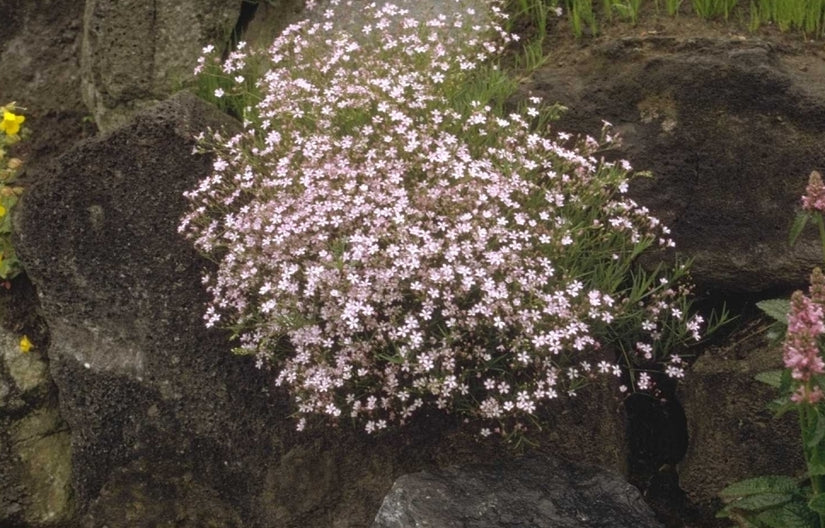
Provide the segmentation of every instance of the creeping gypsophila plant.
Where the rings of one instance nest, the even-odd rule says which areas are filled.
[[[422,407],[432,406],[473,419],[484,434],[497,425],[527,420],[552,399],[575,392],[598,376],[616,376],[630,366],[634,389],[651,389],[654,381],[644,369],[655,368],[677,378],[684,374],[680,356],[667,354],[676,345],[699,339],[701,318],[689,315],[688,289],[678,284],[686,270],[644,272],[635,262],[647,248],[673,246],[666,227],[626,195],[630,166],[602,161],[597,154],[610,140],[608,127],[602,140],[532,130],[540,111],[538,98],[511,114],[496,112],[485,100],[462,104],[462,83],[484,63],[496,57],[512,37],[500,29],[504,16],[497,1],[484,13],[458,3],[431,18],[413,17],[416,1],[365,7],[362,27],[338,27],[334,10],[287,28],[264,54],[270,67],[257,82],[261,100],[244,110],[244,131],[228,138],[217,131],[202,137],[201,147],[215,156],[212,173],[186,195],[192,206],[179,229],[217,263],[217,270],[202,279],[212,297],[205,316],[207,326],[231,326],[239,340],[238,352],[253,354],[294,398],[299,430],[310,416],[355,419],[370,433],[407,420]],[[256,51],[241,49],[223,65],[226,76],[243,78],[243,66]]]

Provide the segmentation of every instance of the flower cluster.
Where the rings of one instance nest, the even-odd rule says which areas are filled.
[[[816,171],[812,171],[809,177],[809,182],[806,188],[806,193],[802,198],[803,209],[812,212],[825,212],[825,186],[820,173]]]
[[[800,291],[796,291],[791,298],[790,311],[788,315],[788,327],[783,349],[783,358],[785,366],[790,369],[792,378],[799,383],[791,398],[795,402],[817,403],[825,396],[819,386],[812,383],[813,376],[825,373],[825,364],[819,350],[818,339],[825,331],[823,320],[822,294],[823,276],[820,269],[816,268],[812,274],[810,298]]]
[[[500,27],[504,14],[495,2],[484,16],[469,8],[424,19],[412,15],[415,2],[366,7],[366,22],[357,33],[336,27],[336,14],[327,11],[317,23],[305,21],[287,28],[266,52],[270,67],[260,80],[261,102],[245,110],[245,130],[229,138],[215,132],[201,139],[215,157],[212,173],[186,195],[192,206],[179,228],[199,249],[218,260],[218,271],[203,278],[212,298],[205,317],[208,326],[226,324],[236,328],[241,350],[274,367],[277,382],[293,394],[301,429],[309,415],[358,418],[369,433],[404,422],[425,405],[492,422],[534,414],[547,401],[575,391],[596,376],[618,376],[617,351],[627,338],[652,354],[675,321],[698,340],[700,322],[681,310],[684,293],[662,277],[639,289],[630,274],[638,255],[650,246],[672,247],[667,230],[645,209],[626,196],[629,165],[599,160],[595,153],[605,145],[589,137],[577,143],[566,134],[539,134],[531,125],[541,102],[534,98],[520,111],[504,114],[482,100],[460,104],[462,81],[511,39]],[[239,50],[225,67],[226,75],[240,77],[249,51]],[[645,322],[619,337],[607,329],[627,326],[627,321]],[[677,357],[666,362],[671,376],[684,375]]]

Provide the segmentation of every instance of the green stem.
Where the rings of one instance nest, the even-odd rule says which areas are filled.
[[[809,443],[813,434],[815,434],[817,423],[816,409],[810,404],[806,402],[801,402],[799,410],[799,419],[803,444],[803,451],[808,469],[812,492],[811,500],[819,495],[823,492],[823,475],[812,475],[810,469],[816,458],[817,450],[821,447],[821,443],[811,447]],[[818,527],[825,528],[825,514],[819,513],[817,515],[819,520]],[[811,380],[806,381],[806,392],[810,391]]]
[[[822,245],[823,254],[823,258],[825,261],[825,222],[821,213],[818,213],[816,216],[820,237],[820,241]]]

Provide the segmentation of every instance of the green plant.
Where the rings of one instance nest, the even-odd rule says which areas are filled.
[[[707,19],[716,17],[722,15],[726,21],[737,3],[737,0],[692,0],[692,6],[697,15]]]
[[[676,16],[680,10],[683,0],[665,0],[666,11],[669,16]]]
[[[592,35],[597,35],[597,24],[594,10],[593,9],[592,0],[566,0],[568,16],[574,34],[577,38],[581,38],[584,34],[585,28],[588,28]]]
[[[691,0],[690,5],[697,16],[708,19],[720,17],[728,21],[736,9],[740,9],[750,31],[756,31],[762,24],[775,23],[782,32],[797,30],[810,37],[822,37],[825,30],[825,0],[752,0],[745,6],[736,0]],[[587,28],[592,35],[597,35],[598,21],[593,6],[593,0],[543,0],[546,5],[554,7],[563,6],[569,19],[572,31],[577,38],[583,37]],[[645,0],[601,0],[600,15],[603,23],[611,23],[616,12],[625,20],[637,23]],[[680,11],[684,0],[664,0],[664,6],[668,16],[676,16]],[[660,10],[660,0],[655,0],[656,12]],[[527,0],[516,0],[525,4]]]
[[[268,62],[257,104],[244,108],[245,130],[230,139],[211,133],[201,145],[215,155],[212,174],[186,195],[193,205],[179,229],[219,265],[205,281],[212,298],[205,317],[207,325],[228,324],[240,342],[237,350],[273,367],[274,380],[293,396],[299,429],[313,416],[335,421],[354,419],[370,433],[403,423],[425,406],[472,418],[482,433],[517,429],[548,401],[577,391],[596,377],[621,375],[622,364],[634,373],[633,390],[651,390],[651,369],[678,379],[684,375],[681,353],[699,338],[703,320],[690,309],[686,267],[642,269],[638,258],[652,247],[672,247],[667,228],[627,196],[630,165],[601,158],[612,142],[608,123],[600,139],[550,132],[543,127],[554,111],[544,112],[533,97],[518,111],[505,107],[503,96],[514,88],[496,61],[510,36],[499,28],[499,16],[483,24],[457,15],[446,30],[437,18],[418,24],[390,5],[369,7],[361,34],[307,21],[289,27],[263,55]],[[231,55],[219,71],[235,76],[251,51]]]
[[[783,476],[757,477],[732,484],[721,491],[720,495],[727,504],[719,513],[718,517],[729,518],[740,526],[761,528],[790,527],[825,528],[825,392],[825,363],[822,352],[825,341],[825,277],[819,268],[815,268],[811,276],[809,292],[795,291],[790,300],[774,299],[759,303],[759,307],[775,321],[780,334],[784,334],[783,349],[785,369],[758,374],[756,379],[777,389],[780,396],[769,405],[779,416],[790,411],[796,412],[799,420],[802,449],[807,468],[805,479],[799,479]],[[818,228],[825,260],[825,186],[818,172],[812,172],[802,203],[804,209],[797,217],[791,230],[791,244],[795,242],[808,222],[813,221]]]
[[[613,8],[617,10],[624,19],[629,20],[633,25],[637,24],[640,10],[642,4],[642,0],[621,0],[613,3]]]
[[[22,192],[22,187],[16,185],[16,178],[23,163],[19,158],[8,158],[7,147],[16,144],[27,134],[27,130],[22,127],[26,117],[17,114],[21,109],[12,102],[0,108],[2,115],[0,123],[0,277],[8,286],[8,281],[17,275],[22,271],[22,265],[18,259],[11,240],[12,232],[12,212]]]

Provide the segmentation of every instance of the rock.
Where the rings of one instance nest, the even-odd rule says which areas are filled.
[[[247,42],[251,49],[263,49],[268,48],[279,34],[289,25],[298,21],[304,17],[303,2],[299,0],[272,0],[265,2],[260,2],[251,5],[254,9],[252,16],[242,34],[241,39]]]
[[[0,329],[0,524],[21,525],[36,527],[58,526],[72,518],[70,435],[58,411],[55,391],[49,375],[46,358],[38,348],[23,354],[18,345],[19,337],[4,329]]]
[[[26,491],[26,499],[27,507],[24,519],[30,526],[44,526],[57,525],[70,519],[73,513],[73,502],[71,498],[71,453],[70,449],[71,437],[55,407],[31,414],[15,423],[12,429],[12,449],[16,452],[23,467],[21,481]]]
[[[161,0],[150,2],[139,0],[118,1],[114,0],[88,0],[85,8],[81,67],[83,100],[101,131],[108,131],[127,121],[135,112],[167,97],[186,80],[191,79],[194,67],[203,47],[208,44],[226,45],[239,18],[241,2]]]
[[[653,171],[654,179],[640,181],[630,189],[636,199],[653,210],[672,230],[678,251],[694,259],[693,278],[703,286],[741,292],[761,292],[803,285],[811,269],[822,257],[812,229],[806,242],[791,252],[788,243],[788,232],[811,170],[825,167],[825,90],[821,89],[825,66],[815,55],[795,54],[754,38],[742,40],[650,36],[640,38],[604,39],[602,45],[556,52],[566,60],[541,67],[525,85],[523,95],[536,94],[550,102],[559,101],[570,109],[556,126],[563,130],[598,135],[603,119],[611,122],[623,137],[623,146],[611,155],[628,158],[636,169]],[[805,63],[807,72],[797,67]]]
[[[777,397],[776,390],[754,379],[755,374],[782,367],[781,351],[776,347],[748,340],[742,350],[713,350],[699,358],[682,384],[680,394],[687,417],[689,441],[687,452],[679,467],[679,481],[688,498],[708,514],[713,514],[720,507],[717,497],[718,492],[727,485],[742,479],[764,475],[804,475],[805,469],[797,415],[791,411],[778,420],[767,408],[767,404]]]
[[[48,364],[40,353],[23,353],[18,346],[19,338],[11,333],[5,332],[0,335],[0,350],[3,356],[2,358],[7,368],[12,381],[20,393],[24,395],[38,389],[47,390],[51,380],[48,373]]]
[[[100,526],[164,527],[197,528],[240,528],[245,526],[231,504],[226,503],[214,489],[204,488],[189,474],[179,475],[174,468],[171,474],[165,472],[163,466],[155,465],[149,468],[134,464],[128,467],[118,469],[101,491],[99,498],[94,502],[81,524],[84,528],[96,528]]]
[[[526,458],[491,466],[473,465],[405,475],[399,478],[385,498],[371,528],[395,528],[422,527],[443,528],[471,526],[475,528],[580,528],[612,527],[654,528],[661,527],[637,490],[616,474],[601,469],[563,462],[545,455],[539,458]]]
[[[145,484],[135,481],[133,490],[112,489],[115,470],[137,461],[156,460],[158,467],[170,467],[169,460],[174,460],[180,476],[194,470],[198,486],[207,494],[216,487],[243,501],[246,479],[255,482],[261,458],[255,444],[271,426],[265,378],[249,361],[232,360],[225,334],[206,330],[200,317],[206,298],[198,279],[205,264],[175,230],[184,206],[183,192],[208,171],[208,158],[192,155],[195,134],[209,127],[232,124],[227,117],[188,94],[181,94],[106,138],[83,144],[60,159],[59,172],[43,177],[25,194],[19,219],[19,240],[15,243],[43,297],[43,310],[51,330],[50,367],[61,394],[61,410],[72,431],[73,485],[80,510],[85,510],[106,485],[114,501]]]
[[[582,463],[600,466],[624,475],[628,473],[629,441],[627,427],[627,418],[618,387],[621,383],[616,379],[611,380],[600,380],[583,390],[574,398],[563,396],[538,415],[548,433],[542,437],[542,448],[551,450],[555,455]],[[583,437],[589,440],[582,442]]]
[[[83,143],[60,158],[53,171],[38,175],[21,202],[16,246],[42,297],[42,310],[51,331],[50,372],[60,391],[60,412],[70,427],[73,470],[71,479],[79,524],[115,528],[141,526],[116,515],[126,506],[132,516],[145,511],[153,526],[174,525],[179,515],[194,527],[203,520],[196,512],[208,512],[229,526],[313,526],[356,527],[368,524],[395,476],[430,464],[442,435],[432,419],[425,420],[427,435],[411,430],[381,441],[347,427],[296,434],[285,396],[272,387],[271,373],[256,368],[252,358],[231,355],[232,345],[223,331],[207,330],[202,319],[207,297],[200,278],[208,264],[176,230],[187,204],[182,195],[209,172],[210,158],[192,154],[195,134],[209,127],[238,126],[218,110],[184,92],[138,115],[131,123],[103,137]],[[292,509],[296,490],[322,490],[300,498],[301,509]],[[326,484],[312,480],[323,474]]]
[[[0,80],[1,105],[14,100],[35,112],[64,111],[74,106],[79,114],[82,104],[80,99],[78,61],[82,29],[81,21],[84,2],[80,0],[47,0],[36,4],[11,0],[0,2],[0,17],[4,22],[4,30],[0,36],[0,61],[4,74]]]
[[[0,18],[3,22],[3,29],[0,35],[0,106],[13,101],[25,109],[26,121],[24,125],[33,132],[14,152],[24,151],[25,167],[35,167],[47,164],[53,157],[90,133],[90,126],[83,121],[87,113],[80,96],[79,52],[82,34],[83,0],[45,0],[41,2],[27,2],[16,0],[0,0]]]

